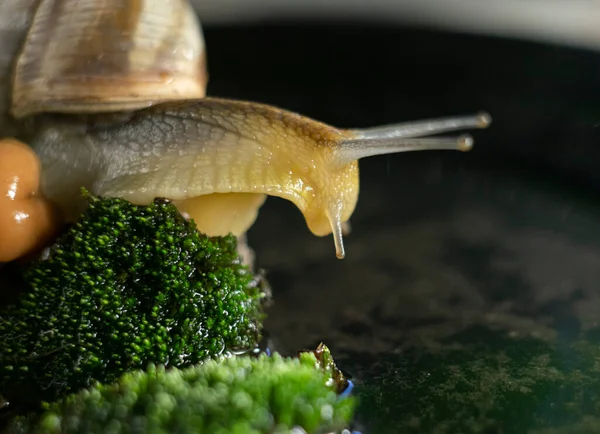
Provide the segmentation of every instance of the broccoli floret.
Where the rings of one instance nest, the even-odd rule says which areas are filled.
[[[165,370],[163,366],[150,366],[146,371],[138,370],[123,375],[117,383],[108,386],[97,384],[50,406],[40,418],[32,422],[33,428],[27,428],[27,420],[21,420],[11,432],[28,432],[35,434],[155,433],[212,433],[286,433],[295,427],[300,427],[309,433],[338,431],[346,427],[352,418],[356,405],[353,395],[340,400],[336,390],[338,383],[333,379],[331,370],[319,363],[313,352],[307,352],[294,359],[282,357],[276,353],[270,357],[263,354],[257,358],[246,356],[231,357],[222,361],[211,360],[201,365],[180,370],[175,368]]]
[[[48,257],[26,268],[23,275],[29,287],[17,302],[0,313],[0,394],[13,404],[54,400],[92,384],[94,380],[109,384],[129,370],[142,369],[151,363],[184,368],[227,351],[254,348],[260,337],[262,314],[261,299],[263,294],[249,269],[239,261],[234,236],[208,237],[198,232],[193,222],[185,220],[174,206],[165,200],[158,199],[148,206],[136,206],[122,199],[93,197],[86,194],[90,205],[78,222],[69,228],[50,249]]]

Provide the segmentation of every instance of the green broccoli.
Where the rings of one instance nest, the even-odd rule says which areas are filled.
[[[332,375],[333,371],[319,362],[313,352],[300,353],[299,358],[284,358],[277,354],[269,357],[264,354],[256,358],[248,356],[232,357],[221,361],[211,360],[201,365],[180,370],[175,368],[166,370],[161,366],[151,366],[145,371],[137,370],[123,375],[117,383],[108,386],[97,384],[48,407],[47,411],[37,419],[22,419],[13,426],[12,433],[25,432],[36,434],[155,433],[203,434],[238,433],[242,434],[288,432],[297,426],[310,433],[339,431],[347,426],[353,415],[356,405],[354,396],[339,399],[336,389],[339,385]]]
[[[48,257],[26,268],[23,274],[28,287],[17,303],[0,312],[0,394],[12,404],[37,404],[40,400],[51,401],[91,385],[94,380],[110,384],[125,372],[146,367],[149,363],[164,364],[169,367],[185,367],[232,350],[253,349],[260,338],[262,314],[261,300],[264,294],[249,269],[239,261],[234,236],[208,237],[198,232],[193,222],[185,220],[174,206],[165,200],[158,199],[148,206],[136,206],[122,199],[93,197],[84,192],[90,204],[77,223],[68,228],[50,249]]]

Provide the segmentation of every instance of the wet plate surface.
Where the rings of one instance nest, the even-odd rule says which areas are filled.
[[[367,432],[552,432],[543,429],[563,427],[567,432],[592,427],[599,432],[600,392],[600,351],[596,341],[600,295],[599,286],[600,260],[600,210],[593,197],[519,172],[493,168],[480,162],[422,156],[410,156],[393,167],[383,189],[376,182],[365,182],[363,201],[354,221],[354,232],[348,239],[348,257],[341,263],[332,258],[331,246],[323,240],[301,241],[302,234],[291,234],[275,220],[289,217],[284,209],[265,214],[274,236],[261,244],[260,259],[270,268],[275,300],[268,323],[277,345],[289,351],[324,339],[338,358],[340,367],[353,376],[361,403],[359,417]],[[286,240],[294,246],[306,246],[282,256],[275,240]],[[384,198],[402,197],[402,201]]]

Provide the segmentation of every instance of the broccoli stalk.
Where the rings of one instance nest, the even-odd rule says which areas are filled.
[[[271,358],[263,354],[256,358],[248,356],[235,356],[222,360],[211,360],[201,365],[180,370],[175,368],[166,370],[163,366],[151,366],[145,371],[138,370],[123,375],[116,383],[109,385],[97,384],[48,407],[39,419],[22,419],[13,426],[12,432],[28,432],[32,434],[99,434],[109,432],[116,434],[125,433],[237,433],[243,434],[274,433],[286,433],[296,427],[310,433],[339,431],[348,426],[356,406],[355,397],[339,398],[337,390],[345,380],[333,364],[323,364],[318,352],[302,352],[297,359],[284,358],[275,353]],[[330,351],[324,346],[320,346],[321,353]]]
[[[90,204],[78,222],[66,230],[49,250],[49,256],[26,268],[23,275],[29,287],[19,300],[0,313],[0,394],[11,404],[38,404],[41,400],[52,401],[91,385],[95,380],[109,385],[127,371],[145,368],[150,363],[179,367],[193,365],[230,350],[253,349],[260,338],[262,314],[261,300],[264,294],[249,269],[241,263],[236,250],[236,240],[233,236],[209,237],[198,232],[193,222],[185,220],[174,206],[165,200],[158,199],[148,206],[136,206],[122,199],[93,197],[84,192]]]

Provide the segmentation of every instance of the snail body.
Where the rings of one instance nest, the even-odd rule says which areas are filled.
[[[278,196],[293,202],[304,215],[309,230],[318,237],[333,234],[337,257],[344,258],[343,231],[357,204],[359,192],[358,159],[374,155],[421,149],[471,149],[472,138],[422,138],[439,132],[488,126],[490,119],[486,114],[392,125],[361,130],[339,129],[279,108],[263,104],[204,96],[207,73],[201,29],[186,1],[149,2],[128,0],[80,1],[41,0],[27,18],[29,29],[13,59],[11,100],[6,125],[0,124],[0,137],[15,131],[15,135],[33,148],[42,162],[41,191],[71,219],[81,211],[80,188],[84,187],[97,195],[121,197],[137,204],[147,204],[157,197],[168,198],[195,220],[200,230],[210,235],[244,234],[253,223],[267,195]],[[146,45],[143,23],[158,21],[158,31],[151,32],[155,42]],[[7,8],[17,5],[16,0],[0,0],[0,17],[6,17]],[[105,28],[116,29],[107,41],[92,43]],[[52,13],[64,16],[55,28],[48,26]],[[68,47],[59,44],[70,34]],[[180,83],[165,88],[164,81]],[[0,18],[0,33],[7,21]],[[159,6],[168,9],[159,14]]]

